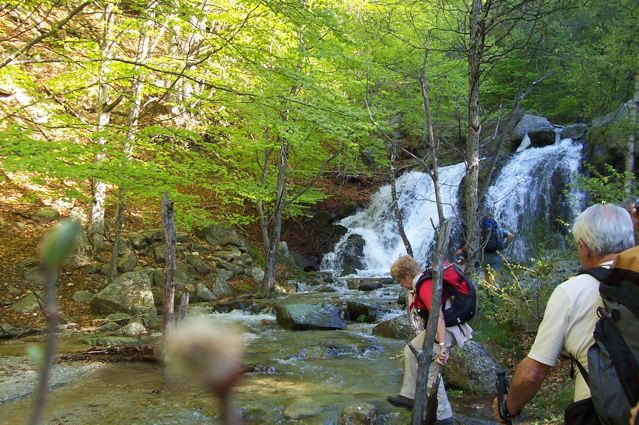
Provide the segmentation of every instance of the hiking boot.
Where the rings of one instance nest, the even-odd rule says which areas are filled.
[[[403,396],[402,395],[399,395],[395,396],[390,396],[386,399],[390,404],[396,407],[398,407],[405,408],[410,410],[413,408],[414,400]]]

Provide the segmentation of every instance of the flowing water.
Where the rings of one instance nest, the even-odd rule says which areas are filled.
[[[323,271],[340,272],[342,268],[348,238],[352,235],[360,235],[364,241],[364,268],[358,271],[358,275],[371,276],[387,276],[393,260],[406,253],[403,243],[399,235],[391,204],[390,185],[385,185],[374,194],[368,207],[351,216],[345,218],[338,223],[346,227],[348,231],[336,245],[334,251],[324,256],[321,267]],[[398,203],[401,211],[404,227],[416,258],[424,262],[428,258],[435,235],[434,225],[439,226],[433,181],[428,174],[419,172],[406,172],[397,181]],[[459,185],[465,173],[465,165],[461,163],[440,168],[439,175],[445,216],[454,218],[458,210],[458,199]]]

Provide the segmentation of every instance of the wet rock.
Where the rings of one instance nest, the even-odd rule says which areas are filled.
[[[278,324],[286,329],[297,330],[305,330],[316,329],[321,330],[344,329],[346,325],[344,318],[344,311],[334,305],[326,304],[322,304],[298,303],[290,302],[276,305],[276,316]]]
[[[294,280],[288,280],[283,282],[279,281],[276,281],[274,286],[277,291],[287,294],[297,293],[299,289],[299,287],[298,282]]]
[[[365,243],[364,239],[359,234],[351,234],[346,241],[343,250],[343,268],[342,275],[346,275],[355,274],[358,269],[364,269],[364,263],[362,262],[363,256],[363,250]]]
[[[92,310],[97,313],[125,312],[150,318],[156,318],[157,314],[154,304],[153,294],[151,290],[151,281],[147,273],[139,271],[125,273],[119,276],[110,284],[100,291],[93,299],[91,303]]]
[[[95,294],[85,290],[79,290],[81,291],[77,291],[72,295],[72,299],[77,302],[91,302],[91,301],[95,295]]]
[[[368,282],[362,284],[358,286],[358,290],[368,292],[384,287],[381,283],[377,282]]]
[[[202,275],[212,272],[212,268],[204,262],[202,258],[196,254],[185,254],[185,258],[188,263],[193,266],[198,273]]]
[[[589,126],[588,124],[580,123],[569,125],[562,129],[560,137],[563,139],[569,138],[574,139],[579,139],[583,138]]]
[[[319,414],[323,411],[323,407],[311,403],[310,400],[298,400],[296,399],[284,409],[283,414],[284,417],[291,420],[303,420]]]
[[[80,339],[81,343],[92,346],[139,346],[139,339],[135,337],[121,336],[106,336],[104,337],[87,337]]]
[[[480,395],[492,395],[495,391],[495,372],[498,367],[498,363],[496,361],[483,345],[474,341],[468,341],[461,347],[455,348],[451,354],[451,358],[444,370],[444,376],[447,383],[451,385],[472,393]]]
[[[138,250],[142,250],[143,249],[147,246],[147,242],[145,236],[138,232],[134,232],[134,233],[129,234],[129,239],[134,249]]]
[[[327,293],[330,292],[336,292],[337,290],[336,288],[330,285],[322,285],[315,288],[315,292]]]
[[[258,285],[263,281],[265,273],[263,269],[259,267],[252,267],[250,271],[250,275],[252,279],[253,282],[257,285]]]
[[[198,301],[207,302],[216,300],[218,297],[201,282],[199,282],[196,286],[195,299]]]
[[[344,407],[341,413],[338,421],[338,425],[376,425],[381,424],[381,417],[378,409],[374,404],[362,402]]]
[[[525,114],[521,119],[513,131],[510,137],[511,142],[512,141],[520,142],[527,133],[531,139],[531,142],[536,143],[531,134],[542,136],[545,135],[552,138],[552,142],[554,142],[554,126],[545,117],[528,114]]]
[[[362,322],[371,323],[377,320],[378,312],[376,307],[362,302],[356,301],[347,301],[347,316],[349,320],[358,322]]]
[[[392,319],[380,323],[372,329],[372,333],[375,335],[391,338],[406,340],[411,338],[412,334],[412,329],[405,314],[403,314]]]
[[[226,245],[232,245],[237,247],[241,247],[245,245],[244,242],[237,234],[234,230],[215,225],[209,225],[209,226],[196,230],[196,234],[203,239],[204,239],[211,245],[215,245],[219,246]]]
[[[41,221],[49,222],[54,221],[60,218],[60,213],[56,210],[54,208],[48,207],[42,207],[37,211],[35,215],[36,219],[43,220]]]
[[[33,293],[29,293],[29,294],[16,303],[11,307],[12,310],[19,313],[29,313],[41,310],[40,309],[40,304],[37,297]]]

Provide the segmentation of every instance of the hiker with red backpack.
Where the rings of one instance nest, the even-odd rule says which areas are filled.
[[[442,306],[439,316],[433,352],[437,354],[434,361],[443,366],[448,360],[450,351],[457,345],[461,345],[472,337],[472,329],[467,323],[476,313],[476,293],[472,282],[453,264],[445,263],[443,275]],[[433,284],[432,270],[422,271],[421,267],[413,257],[407,255],[399,258],[391,267],[391,277],[408,290],[408,304],[411,321],[418,334],[410,343],[418,350],[422,347],[426,332],[424,331],[430,308]],[[397,407],[412,409],[414,401],[417,378],[418,361],[408,346],[404,350],[404,374],[403,383],[399,395],[388,397],[388,402]],[[453,424],[452,410],[446,394],[443,382],[440,379],[437,394],[437,425]],[[438,379],[439,368],[429,367],[428,388]]]
[[[575,390],[572,404],[565,410],[564,423],[568,425],[625,425],[629,423],[630,410],[639,400],[639,248],[634,248],[634,230],[630,214],[622,208],[608,204],[598,204],[588,208],[577,217],[572,229],[581,263],[584,268],[580,274],[557,286],[550,297],[534,343],[527,357],[520,363],[515,372],[508,393],[493,402],[493,413],[501,423],[507,423],[519,414],[524,405],[532,399],[562,352],[569,355],[579,370],[575,377]]]

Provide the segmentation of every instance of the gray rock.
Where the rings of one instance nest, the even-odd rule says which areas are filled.
[[[155,243],[156,242],[160,242],[164,240],[164,234],[162,229],[150,229],[142,232],[142,234],[146,240],[149,245],[151,245]]]
[[[392,319],[380,323],[372,329],[372,333],[375,335],[391,338],[406,340],[411,338],[413,332],[405,313]]]
[[[252,267],[250,271],[250,275],[252,279],[253,282],[257,285],[258,285],[263,281],[265,273],[263,269],[260,267]]]
[[[95,329],[96,332],[102,334],[111,333],[115,332],[121,328],[122,327],[118,324],[114,322],[107,322],[100,326]]]
[[[618,120],[628,119],[630,115],[629,115],[632,104],[631,100],[621,104],[616,110],[592,121],[591,126],[594,128],[598,128],[606,125]]]
[[[139,271],[125,273],[119,276],[110,284],[100,291],[93,299],[91,303],[92,310],[97,313],[125,312],[131,314],[151,318],[156,318],[157,314],[154,303],[153,294],[151,290],[151,282],[147,273]]]
[[[60,218],[60,214],[58,211],[53,208],[49,207],[42,207],[37,211],[35,215],[37,219],[48,222],[54,221]]]
[[[195,296],[196,300],[206,302],[213,301],[217,299],[218,297],[201,282],[199,282],[196,286],[196,291]]]
[[[467,341],[463,347],[458,347],[451,353],[451,357],[444,371],[445,381],[452,385],[474,394],[483,395],[492,395],[495,391],[495,372],[499,365],[483,345],[474,341]]]
[[[79,290],[81,291],[77,291],[72,295],[72,299],[77,302],[91,302],[91,301],[95,295],[95,294],[85,290]]]
[[[162,287],[163,289],[166,283],[166,275],[164,269],[158,268],[157,268],[153,270],[152,275],[152,282],[153,286]]]
[[[349,300],[347,303],[347,316],[349,320],[358,322],[362,322],[371,323],[377,321],[378,311],[376,307],[362,302]]]
[[[238,258],[242,255],[241,251],[236,248],[232,247],[228,250],[218,250],[212,252],[212,256],[216,258],[227,262],[231,262]]]
[[[313,289],[317,292],[326,293],[332,292],[336,292],[337,290],[336,288],[330,285],[321,285]]]
[[[363,256],[363,250],[365,243],[364,239],[359,234],[351,234],[346,241],[343,250],[343,258],[342,275],[346,275],[355,274],[358,269],[364,269],[364,263],[362,262]]]
[[[19,313],[29,313],[39,311],[40,307],[40,303],[36,297],[33,293],[29,293],[29,294],[16,303],[11,307],[12,310]]]
[[[190,239],[189,233],[177,231],[179,232],[176,232],[176,241],[179,243],[188,243]]]
[[[167,249],[166,251],[166,246],[162,245],[158,245],[160,246],[155,247],[153,253],[154,251],[154,257],[157,263],[165,263],[166,259],[166,255]]]
[[[118,332],[119,335],[137,337],[147,332],[147,331],[141,320],[136,318],[131,320],[128,324],[122,327]]]
[[[225,280],[219,280],[214,283],[211,291],[214,295],[216,298],[227,297],[231,295],[232,295],[232,293],[231,289],[228,284]]]
[[[112,321],[118,323],[119,325],[123,325],[127,323],[131,318],[132,317],[128,314],[123,312],[120,312],[116,313],[112,313],[106,316],[107,321]]]
[[[36,287],[40,287],[44,285],[44,279],[43,274],[40,267],[31,267],[33,268],[24,269],[22,273],[23,278],[32,286]]]
[[[545,117],[528,114],[525,114],[521,119],[513,131],[510,138],[513,141],[521,141],[527,133],[528,134],[535,133],[542,134],[547,133],[551,134],[554,142],[554,127]],[[530,141],[533,141],[532,136]]]
[[[234,230],[215,225],[209,225],[209,226],[199,229],[195,232],[198,236],[206,240],[209,244],[214,246],[231,245],[238,247],[246,246],[244,242],[237,234]]]
[[[134,232],[134,233],[129,234],[129,239],[134,249],[139,250],[143,249],[147,246],[147,242],[145,236],[138,232]]]
[[[287,329],[296,330],[303,330],[316,329],[321,330],[344,329],[346,325],[344,318],[344,311],[334,305],[328,304],[315,304],[290,302],[276,305],[276,315],[278,324]]]
[[[185,254],[185,258],[188,263],[193,266],[198,273],[202,275],[210,273],[213,269],[208,265],[207,265],[199,255],[195,254]]]
[[[369,292],[383,287],[382,283],[376,282],[369,282],[359,285],[357,289],[361,291]]]
[[[196,243],[192,243],[190,247],[192,251],[194,251],[200,253],[210,253],[212,249],[205,245]]]
[[[561,134],[561,139],[571,138],[572,139],[579,139],[583,138],[589,126],[588,124],[580,123],[569,125],[562,129]]]
[[[123,253],[118,260],[117,265],[118,271],[123,272],[129,272],[134,270],[137,261],[137,257],[135,253],[131,251],[127,253]]]
[[[299,288],[298,286],[298,282],[294,280],[287,280],[283,282],[281,281],[276,281],[274,286],[277,291],[282,292],[288,294],[297,293]]]
[[[377,425],[383,423],[378,409],[374,404],[363,402],[362,402],[344,407],[341,413],[338,421],[338,425]]]
[[[13,325],[6,323],[2,322],[1,324],[0,322],[0,339],[11,337],[15,334],[16,334],[17,330]]]
[[[280,241],[278,245],[278,255],[279,257],[283,257],[285,258],[289,256],[289,249],[288,245],[286,241]]]

